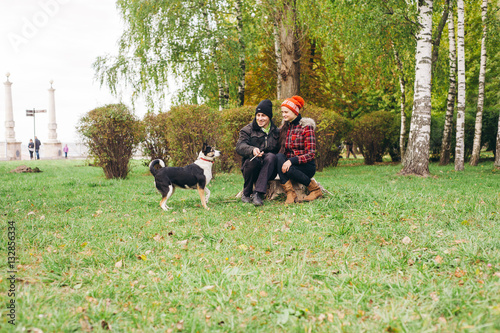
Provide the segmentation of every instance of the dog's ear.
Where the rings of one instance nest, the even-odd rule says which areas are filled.
[[[202,151],[205,151],[207,146],[207,142],[204,142],[203,144]]]

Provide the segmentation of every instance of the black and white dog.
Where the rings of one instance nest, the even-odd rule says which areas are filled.
[[[209,209],[207,205],[210,195],[210,191],[206,187],[209,183],[212,177],[212,168],[215,157],[220,156],[220,151],[216,150],[204,143],[202,150],[195,162],[184,167],[165,167],[165,163],[161,159],[156,159],[150,162],[149,167],[151,173],[155,178],[155,183],[157,190],[161,193],[162,197],[160,203],[160,207],[166,211],[170,208],[166,204],[167,200],[172,196],[176,187],[188,189],[197,189],[200,196],[201,202],[205,209]],[[161,167],[157,168],[158,163]]]

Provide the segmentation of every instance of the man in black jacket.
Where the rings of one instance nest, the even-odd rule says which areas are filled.
[[[242,197],[242,201],[246,203],[252,202],[255,206],[261,206],[267,189],[267,185],[268,181],[275,178],[277,174],[276,161],[276,154],[279,150],[279,130],[272,121],[273,111],[272,103],[269,99],[265,99],[257,106],[254,120],[240,130],[239,137],[236,147],[236,152],[243,157],[241,170],[244,178],[244,187]]]

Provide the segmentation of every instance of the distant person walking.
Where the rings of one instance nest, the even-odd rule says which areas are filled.
[[[40,140],[39,140],[36,135],[35,138],[35,143],[34,141],[35,147],[36,159],[40,160],[39,151],[41,144]]]
[[[34,139],[30,139],[30,141],[28,145],[28,148],[30,156],[30,160],[34,159],[33,158],[33,154],[35,150],[35,146],[33,140]]]
[[[346,151],[346,159],[348,159],[351,153],[353,155],[356,160],[357,158],[353,150],[353,144],[352,140],[345,140],[344,143]]]
[[[63,149],[64,155],[65,153],[65,158],[67,158],[69,149],[67,144],[66,144]]]

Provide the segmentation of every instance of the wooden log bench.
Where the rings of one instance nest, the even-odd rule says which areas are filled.
[[[281,194],[285,194],[280,182],[279,175],[274,179],[269,181],[265,197],[269,200],[273,200]],[[292,184],[295,191],[297,195],[297,200],[302,201],[309,193],[306,186],[302,184],[296,182],[292,180]],[[318,182],[317,182],[324,195],[331,194]],[[236,196],[236,198],[241,198],[243,191],[240,191]]]

